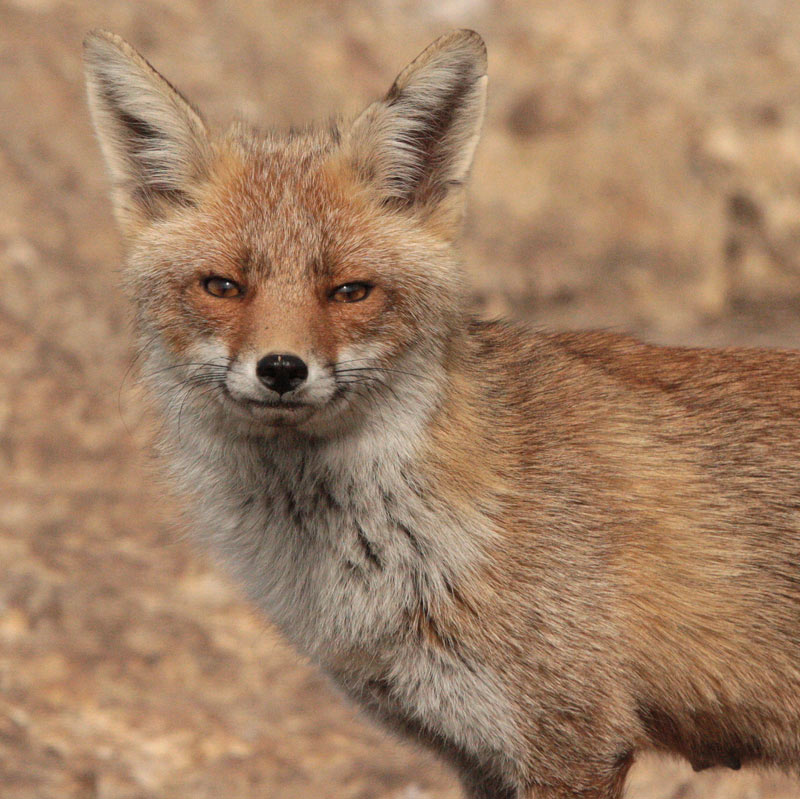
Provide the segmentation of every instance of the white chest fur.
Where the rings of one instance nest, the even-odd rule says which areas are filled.
[[[376,457],[377,448],[357,441],[322,443],[287,437],[263,440],[193,437],[191,452],[184,451],[176,463],[184,483],[192,488],[203,529],[252,596],[302,651],[325,664],[327,651],[369,645],[396,633],[404,612],[421,599],[433,604],[447,591],[466,557],[442,550],[448,527],[459,527],[429,496],[399,452]]]
[[[390,686],[385,712],[435,731],[468,751],[512,751],[516,725],[500,677],[481,659],[429,645],[409,630],[408,620],[420,607],[435,608],[452,599],[452,588],[480,557],[477,543],[488,534],[480,523],[458,517],[423,485],[405,446],[393,448],[362,439],[322,443],[284,437],[264,440],[195,433],[190,446],[171,453],[177,477],[194,497],[201,527],[248,592],[297,647],[330,672],[347,692],[360,697],[371,680]]]

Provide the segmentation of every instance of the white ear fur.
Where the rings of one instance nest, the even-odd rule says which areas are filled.
[[[385,202],[399,206],[435,205],[453,188],[461,186],[467,178],[479,137],[485,106],[487,78],[486,50],[482,38],[474,31],[458,30],[439,38],[402,71],[384,99],[368,107],[353,124],[348,138],[349,156],[359,175],[376,188]]]
[[[138,53],[120,37],[105,31],[95,31],[88,35],[84,43],[85,70],[90,111],[112,181],[112,195],[117,216],[124,231],[158,217],[170,206],[191,204],[191,190],[205,174],[209,159],[209,140],[206,128],[198,112]]]

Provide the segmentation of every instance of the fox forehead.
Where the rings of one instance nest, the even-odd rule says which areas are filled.
[[[216,165],[197,203],[197,214],[187,214],[194,222],[198,246],[232,259],[254,280],[334,278],[343,268],[378,268],[384,260],[393,261],[396,223],[391,220],[382,225],[363,190],[337,155],[336,138],[330,133],[326,139],[313,132],[281,139],[251,133],[245,134],[240,130],[220,142]]]

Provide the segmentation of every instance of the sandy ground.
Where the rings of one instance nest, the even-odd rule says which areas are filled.
[[[80,43],[87,28],[114,28],[140,48],[214,120],[236,115],[276,126],[355,110],[385,90],[400,67],[439,32],[460,25],[482,31],[490,47],[491,98],[484,142],[479,150],[464,254],[475,285],[475,302],[486,314],[511,313],[545,326],[619,327],[659,342],[800,345],[800,5],[790,0],[566,0],[546,2],[471,0],[348,2],[165,0],[89,3],[49,0],[1,0],[0,5],[0,686],[0,795],[5,799],[151,799],[157,797],[323,799],[452,799],[459,795],[452,776],[425,755],[384,735],[360,717],[241,600],[235,588],[185,540],[178,504],[159,482],[144,401],[134,387],[126,310],[116,283],[120,248],[110,217],[99,153],[90,131],[81,84]],[[713,771],[694,776],[686,765],[646,759],[631,773],[630,799],[784,799],[800,796],[800,784],[778,776]]]

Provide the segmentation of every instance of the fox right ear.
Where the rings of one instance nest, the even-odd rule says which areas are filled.
[[[358,175],[375,190],[384,204],[437,216],[444,234],[455,234],[462,211],[463,190],[480,133],[486,100],[487,61],[485,44],[479,34],[469,30],[458,30],[437,39],[402,71],[383,100],[370,105],[352,125],[345,150]]]
[[[132,234],[143,225],[162,216],[173,207],[193,204],[193,191],[208,172],[210,145],[207,130],[199,114],[178,91],[161,76],[145,59],[120,37],[105,31],[94,31],[83,42],[89,104],[93,121],[111,178],[114,209],[124,234]]]

